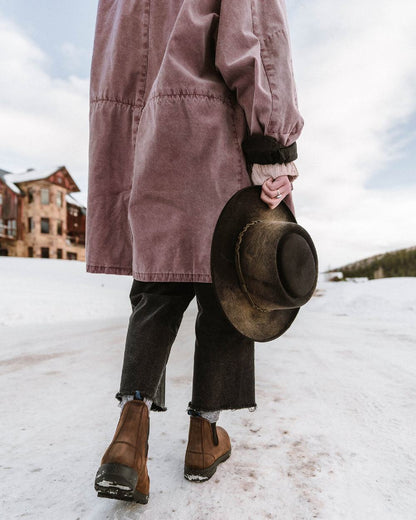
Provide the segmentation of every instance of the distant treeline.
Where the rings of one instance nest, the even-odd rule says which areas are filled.
[[[393,252],[386,253],[378,258],[365,260],[348,266],[337,268],[336,271],[342,271],[344,277],[368,277],[369,279],[389,277],[412,276],[416,276],[416,248],[406,249]]]

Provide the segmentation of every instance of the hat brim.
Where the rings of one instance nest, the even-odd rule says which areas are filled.
[[[250,303],[246,295],[241,289],[235,265],[235,246],[239,234],[246,224],[254,220],[296,222],[294,215],[283,200],[275,209],[271,210],[260,198],[261,186],[250,186],[239,191],[227,202],[220,215],[213,236],[211,251],[211,269],[212,279],[217,297],[225,314],[234,327],[245,336],[259,342],[264,342],[272,340],[283,334],[291,326],[300,308],[287,309],[265,312],[258,310]]]

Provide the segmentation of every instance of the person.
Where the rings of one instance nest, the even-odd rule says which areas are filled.
[[[94,483],[99,496],[147,503],[149,494],[148,456],[149,410],[165,411],[165,375],[169,354],[184,313],[194,296],[197,301],[192,397],[187,409],[190,419],[188,442],[185,454],[184,475],[189,481],[206,481],[231,454],[231,443],[227,432],[216,424],[221,410],[255,409],[254,342],[237,331],[227,320],[215,296],[210,269],[210,249],[214,227],[222,208],[235,192],[253,184],[262,185],[261,199],[272,210],[284,201],[294,213],[292,189],[298,174],[294,161],[297,157],[296,142],[303,128],[303,119],[299,112],[292,62],[285,0],[172,0],[165,2],[146,0],[99,0],[91,71],[90,106],[90,155],[86,249],[86,272],[134,276],[129,297],[132,309],[128,324],[120,387],[116,395],[122,409],[114,436],[103,456]]]

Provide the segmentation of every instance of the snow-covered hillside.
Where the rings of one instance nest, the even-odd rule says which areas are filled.
[[[183,460],[189,420],[185,410],[191,394],[194,317],[196,310],[194,302],[186,313],[168,365],[167,413],[151,415],[149,463],[151,493],[148,505],[144,506],[97,498],[92,483],[102,455],[113,434],[119,413],[114,395],[118,388],[126,326],[130,311],[128,297],[131,281],[130,277],[87,274],[83,263],[55,260],[0,258],[0,292],[1,450],[1,517],[9,520],[17,518],[52,520],[196,519],[225,520],[263,519],[302,520],[316,518],[330,520],[415,520],[416,512],[416,278],[385,279],[361,283],[320,283],[315,297],[302,309],[290,330],[276,341],[256,346],[257,411],[224,412],[218,422],[228,430],[234,447],[231,459],[219,467],[213,479],[203,484],[190,483],[183,478]]]

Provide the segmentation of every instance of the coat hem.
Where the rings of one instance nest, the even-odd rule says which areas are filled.
[[[119,275],[132,275],[136,280],[150,282],[156,281],[157,282],[191,282],[212,283],[212,279],[210,274],[186,273],[144,273],[135,271],[130,267],[108,266],[103,266],[90,264],[86,264],[86,271],[90,273],[110,274]]]
[[[90,273],[112,274],[123,275],[131,275],[132,271],[131,267],[125,267],[107,266],[103,266],[88,264],[86,264],[86,271]]]
[[[183,273],[144,273],[133,271],[133,277],[140,281],[152,282],[153,281],[178,282],[195,282],[210,283],[212,282],[211,275],[207,274]]]

